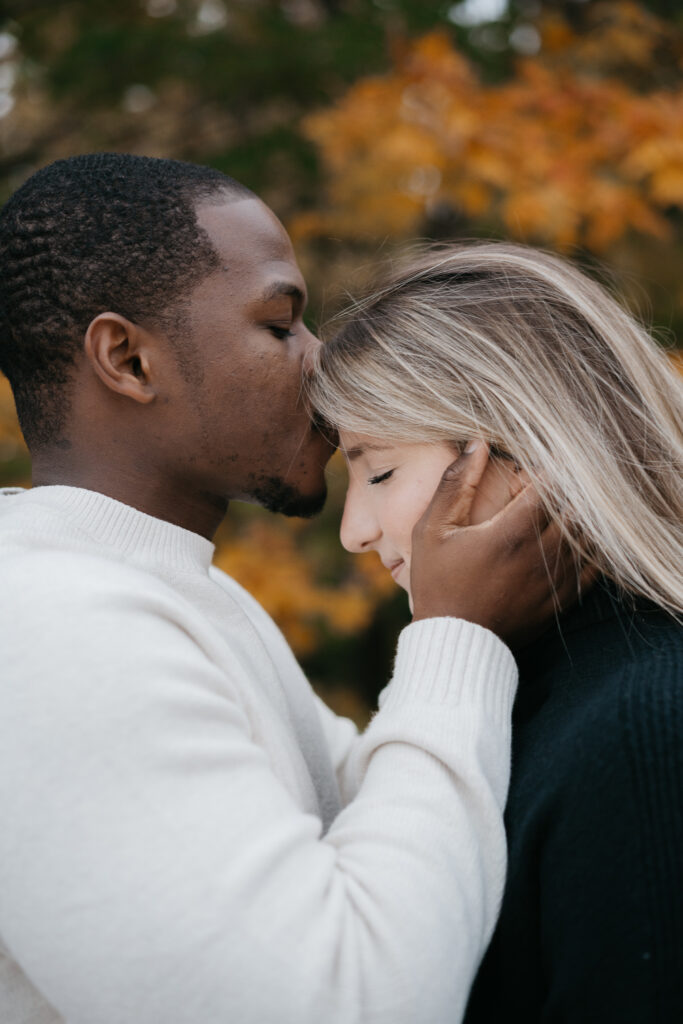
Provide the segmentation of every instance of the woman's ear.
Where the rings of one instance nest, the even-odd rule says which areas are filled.
[[[104,385],[114,392],[142,404],[148,404],[156,398],[156,390],[152,381],[152,341],[150,335],[137,325],[120,315],[112,312],[105,312],[95,317],[90,324],[85,335],[84,350],[86,358],[94,371]]]

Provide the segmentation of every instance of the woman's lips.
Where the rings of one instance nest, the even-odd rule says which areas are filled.
[[[403,559],[398,560],[398,561],[391,563],[387,567],[395,581],[397,577],[400,573],[405,563]]]

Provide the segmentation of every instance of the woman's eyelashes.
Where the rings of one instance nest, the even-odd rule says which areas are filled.
[[[393,474],[394,470],[392,469],[385,472],[369,478],[368,483],[371,485],[379,484],[389,479]]]

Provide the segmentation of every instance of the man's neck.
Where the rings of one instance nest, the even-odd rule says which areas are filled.
[[[198,492],[189,485],[179,480],[162,479],[146,470],[129,467],[124,470],[107,466],[105,472],[101,465],[95,466],[86,462],[75,464],[72,459],[61,456],[59,452],[34,454],[32,475],[34,487],[57,485],[76,487],[100,493],[156,518],[173,524],[212,540],[227,510],[228,502],[207,493]]]

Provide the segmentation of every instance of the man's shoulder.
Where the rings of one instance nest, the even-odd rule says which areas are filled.
[[[43,609],[53,617],[78,604],[87,607],[109,595],[120,603],[149,595],[171,595],[171,590],[162,580],[138,567],[112,557],[93,544],[61,544],[52,537],[15,529],[11,530],[0,528],[0,608],[16,613],[23,608],[30,608],[35,615]]]
[[[201,631],[201,625],[163,582],[132,567],[90,553],[53,550],[40,552],[16,553],[6,559],[0,555],[0,644],[8,661],[14,657],[25,662],[26,644],[36,644],[44,657],[60,659],[76,649],[82,649],[86,637],[89,648],[119,652],[123,643],[139,647],[142,642],[164,648],[177,637]]]
[[[85,554],[96,557],[100,554],[96,545],[89,541],[72,521],[61,510],[42,503],[35,491],[17,489],[0,490],[0,563],[3,567],[3,581],[12,568],[21,565],[23,571],[28,573],[40,558],[59,553],[65,556]]]

